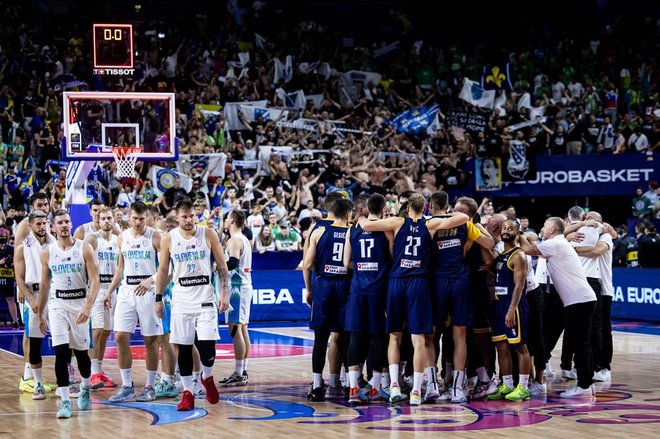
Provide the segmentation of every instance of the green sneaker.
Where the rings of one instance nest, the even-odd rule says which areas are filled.
[[[91,404],[90,393],[90,387],[85,387],[81,386],[80,389],[80,395],[77,400],[77,404],[79,409],[82,410],[88,410]]]
[[[155,386],[155,390],[156,398],[172,398],[178,396],[179,392],[174,384],[169,384],[162,380],[157,382]]]
[[[73,410],[71,401],[62,401],[61,404],[60,408],[57,413],[57,418],[71,418],[73,414]]]
[[[511,392],[505,396],[505,399],[511,401],[525,401],[530,399],[530,394],[529,390],[524,387],[519,383],[516,388]]]
[[[506,397],[505,396],[512,392],[515,390],[503,383],[499,387],[497,392],[493,394],[487,396],[488,401],[489,400],[502,400]]]

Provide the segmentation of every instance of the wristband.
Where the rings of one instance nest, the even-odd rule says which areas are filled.
[[[156,294],[156,296],[155,301],[158,302],[162,302],[163,300],[163,295],[161,294]]]

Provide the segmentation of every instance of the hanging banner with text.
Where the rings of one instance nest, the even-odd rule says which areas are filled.
[[[660,154],[654,154],[651,161],[647,160],[647,155],[635,153],[617,155],[559,156],[536,157],[536,172],[530,172],[523,181],[503,182],[501,189],[491,194],[503,197],[573,196],[610,195],[628,195],[633,196],[637,187],[646,188],[648,181],[655,180],[660,180]]]
[[[487,125],[486,115],[481,113],[473,112],[463,108],[454,108],[447,111],[446,122],[447,126],[451,127],[453,126],[461,128],[471,132],[484,132]]]

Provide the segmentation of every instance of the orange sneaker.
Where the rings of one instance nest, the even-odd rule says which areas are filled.
[[[101,373],[103,382],[105,388],[111,388],[118,387],[118,384],[110,379],[105,373]]]
[[[91,387],[92,389],[96,389],[103,388],[105,385],[103,378],[103,375],[100,373],[96,373],[98,374],[93,374],[91,377]]]
[[[210,404],[214,404],[218,403],[219,399],[219,393],[217,389],[216,385],[213,379],[213,375],[200,380],[206,390],[206,399]]]
[[[178,405],[177,406],[177,410],[180,411],[192,411],[194,408],[194,397],[191,392],[187,390],[183,392],[182,398]]]

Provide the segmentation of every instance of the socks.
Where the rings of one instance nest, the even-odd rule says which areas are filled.
[[[202,379],[206,379],[213,376],[213,366],[206,366],[202,365],[202,376],[201,374]]]
[[[69,386],[65,386],[63,387],[59,387],[59,393],[62,401],[70,401],[70,391]]]
[[[98,362],[99,373],[103,373],[102,362],[102,360],[97,360]]]
[[[201,372],[199,371],[193,371],[192,378],[194,381],[198,381],[200,380],[200,376]]]
[[[391,364],[390,363],[389,368],[391,383],[392,386],[396,385],[397,386],[399,385],[398,380],[399,382],[399,364]]]
[[[381,387],[385,388],[389,388],[391,383],[390,376],[389,372],[386,372],[382,374],[381,383]]]
[[[321,387],[323,381],[322,378],[322,374],[318,373],[313,373],[313,389],[315,389]]]
[[[91,386],[91,382],[90,377],[84,378],[85,377],[81,377],[81,387],[84,388],[90,388]]]
[[[241,376],[244,369],[244,360],[240,359],[242,360],[235,360],[235,373]]]
[[[480,382],[485,383],[490,382],[490,378],[487,371],[485,367],[480,367],[476,369],[477,374]]]
[[[100,368],[99,361],[96,359],[91,359],[91,371],[92,375],[99,374],[100,372]]]
[[[419,393],[421,390],[421,386],[423,379],[424,373],[422,372],[414,372],[413,377],[413,392],[417,391]]]
[[[529,381],[529,374],[519,374],[519,384],[523,386],[526,389],[528,389]]]
[[[122,386],[127,387],[131,387],[133,386],[132,379],[132,373],[131,369],[120,369],[120,373],[122,381]]]
[[[513,382],[513,375],[511,374],[507,375],[503,375],[503,383],[508,387],[512,389],[514,387]],[[529,375],[526,376],[529,377]]]
[[[152,388],[155,384],[155,380],[157,372],[158,371],[151,371],[147,370],[146,379],[146,386],[151,386]]]
[[[429,386],[434,385],[435,385],[437,389],[437,367],[433,366],[430,366],[425,369],[425,372],[427,376],[427,381]]]
[[[453,387],[457,388],[461,388],[461,389],[465,387],[465,372],[462,370],[457,370],[453,372]]]
[[[333,387],[338,387],[340,383],[340,374],[336,374],[330,373],[329,380],[329,385]]]
[[[34,375],[35,385],[42,384],[42,370],[41,368],[35,369],[32,369],[33,377]]]
[[[373,372],[372,378],[369,383],[374,389],[379,389],[381,385],[382,379],[383,374],[380,372]]]
[[[33,373],[29,362],[26,362],[24,368],[23,379],[26,380],[31,379],[29,378],[33,377]]]
[[[357,388],[358,386],[358,382],[360,374],[360,371],[350,371],[350,369],[348,373],[349,381],[349,387],[352,388]]]
[[[191,376],[181,376],[181,381],[185,392],[186,391],[192,392],[193,388],[193,377]]]
[[[240,373],[248,371],[247,370],[248,364],[248,358],[244,358],[246,359],[243,359],[243,371]]]
[[[172,385],[174,381],[172,375],[164,374],[162,376],[162,381],[167,384],[170,385]]]

